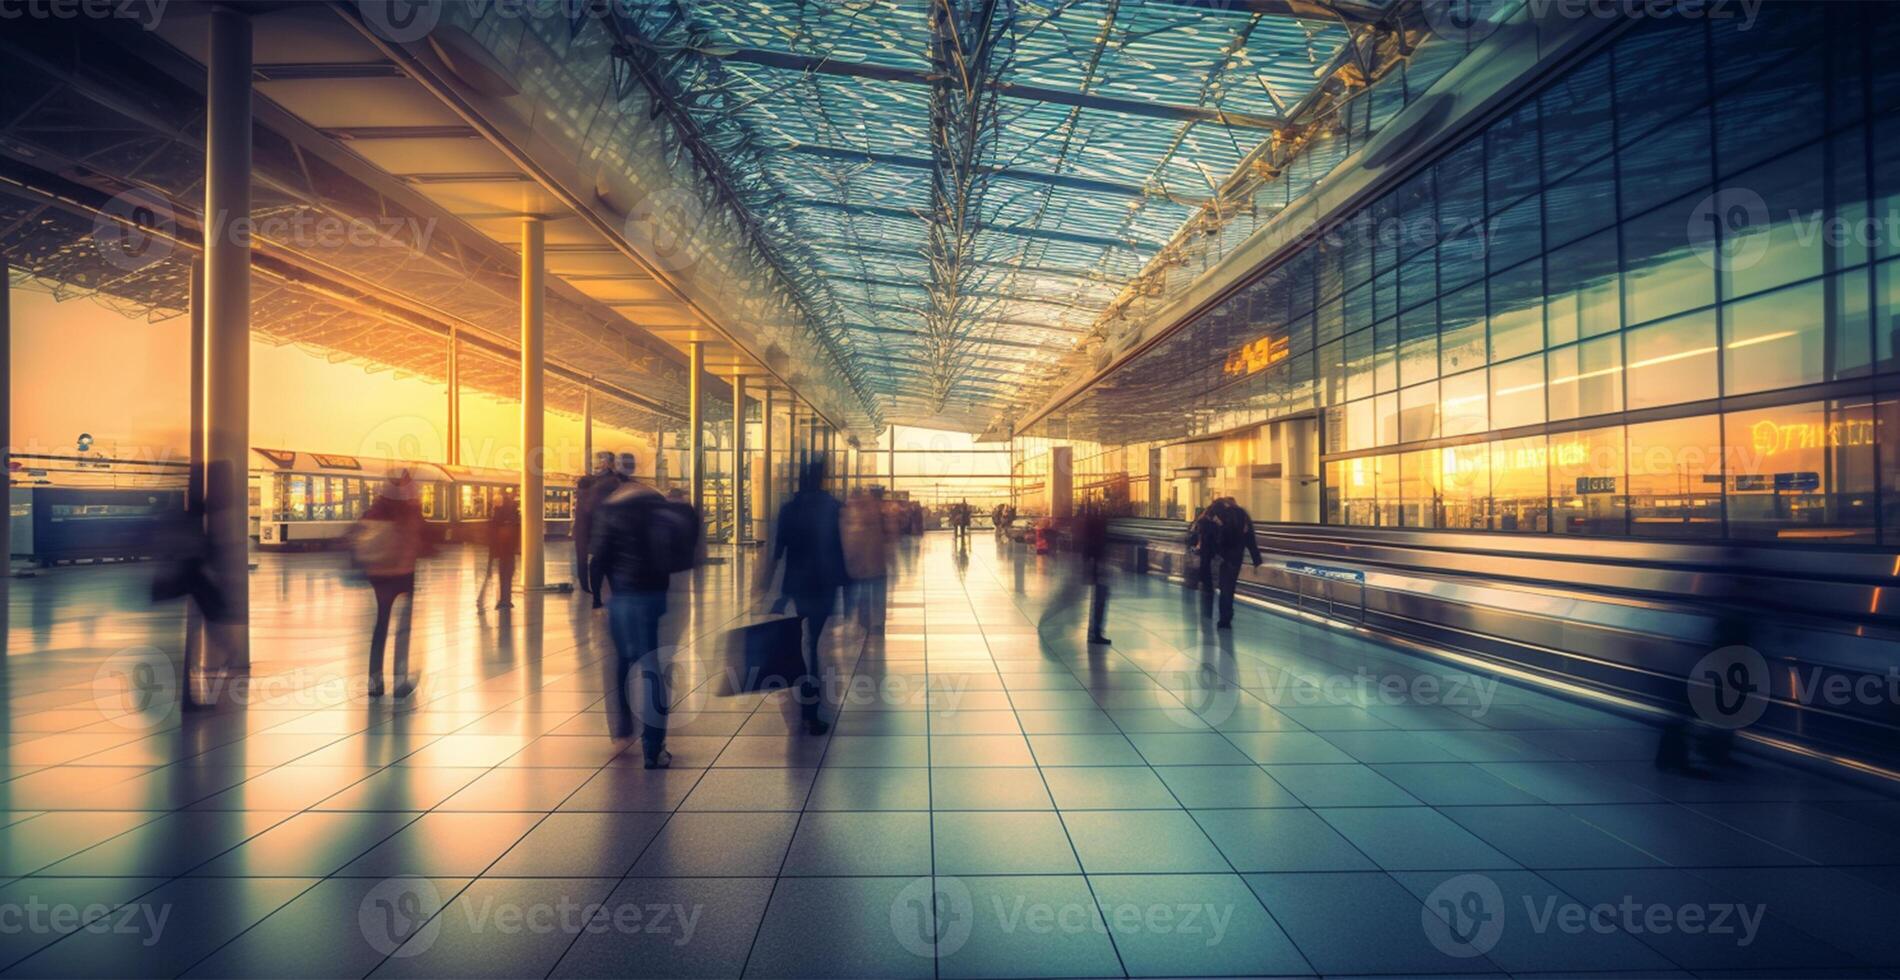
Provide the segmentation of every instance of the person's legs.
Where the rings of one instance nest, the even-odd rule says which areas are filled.
[[[642,718],[643,751],[647,763],[659,761],[665,749],[668,716],[670,709],[670,693],[665,672],[667,665],[660,660],[659,623],[665,600],[663,592],[633,596],[633,603],[639,607],[638,634],[640,674],[647,687],[647,702]]]
[[[1223,556],[1221,560],[1219,615],[1218,625],[1225,626],[1231,625],[1234,612],[1234,596],[1240,569],[1241,562],[1238,556],[1231,557]]]
[[[1109,598],[1109,587],[1105,575],[1098,569],[1092,577],[1092,594],[1088,636],[1091,641],[1106,642],[1105,631],[1106,610]]]
[[[628,683],[631,670],[639,660],[641,629],[638,611],[633,605],[633,596],[617,596],[609,606],[608,623],[614,649],[611,656],[604,658],[605,672],[605,704],[610,736],[616,739],[629,738],[633,735],[634,722],[628,698]]]
[[[395,646],[392,676],[395,683],[395,693],[397,697],[403,697],[413,690],[414,684],[409,669],[409,652],[412,618],[414,602],[413,578],[398,596],[402,601],[401,611],[395,618]]]
[[[380,693],[382,670],[393,605],[397,593],[390,585],[381,580],[372,580],[372,587],[377,605],[377,613],[371,639],[368,673],[372,680],[371,689],[373,693]]]
[[[498,608],[512,606],[512,582],[516,560],[516,555],[511,551],[506,551],[499,556],[500,576],[500,586],[497,604]]]
[[[574,533],[573,544],[573,578],[578,588],[585,592],[591,592],[588,569],[588,560],[586,549],[585,532],[577,528]]]
[[[1199,593],[1200,613],[1203,619],[1212,617],[1214,609],[1216,583],[1214,571],[1215,556],[1203,554],[1199,559],[1196,571],[1196,586]]]
[[[801,620],[805,631],[805,673],[799,680],[796,689],[802,715],[808,725],[821,723],[820,713],[822,660],[822,641],[826,625],[831,612],[828,608],[800,609]]]

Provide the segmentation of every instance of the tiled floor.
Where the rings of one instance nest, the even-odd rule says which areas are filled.
[[[426,571],[414,640],[424,686],[412,704],[365,700],[360,675],[371,601],[330,555],[262,556],[254,579],[254,685],[218,712],[180,714],[159,665],[176,644],[178,610],[143,605],[145,568],[65,568],[15,583],[0,773],[0,976],[928,977],[1302,975],[1892,975],[1900,960],[1900,802],[1839,781],[1759,763],[1712,781],[1671,777],[1649,767],[1655,734],[1630,721],[1444,667],[1298,621],[1244,608],[1231,635],[1204,628],[1190,599],[1164,582],[1117,577],[1106,649],[1087,649],[1060,564],[979,538],[966,555],[938,534],[906,544],[883,639],[840,625],[829,640],[836,727],[827,739],[788,734],[795,710],[771,697],[716,698],[681,687],[672,771],[650,772],[606,738],[600,706],[605,622],[571,595],[524,596],[510,617],[474,609],[474,556],[447,553]],[[750,570],[737,558],[706,567],[674,600],[668,628],[697,684],[716,637],[740,614]]]

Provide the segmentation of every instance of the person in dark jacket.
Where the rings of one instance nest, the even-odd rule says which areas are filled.
[[[416,565],[424,550],[423,536],[424,524],[415,483],[407,470],[400,470],[390,477],[380,494],[351,533],[352,550],[357,564],[370,583],[377,602],[377,614],[372,633],[369,663],[369,696],[378,698],[384,694],[382,671],[385,650],[397,599],[408,596],[396,626],[395,654],[392,674],[395,682],[394,693],[397,698],[409,697],[415,687],[415,679],[409,674],[408,661],[411,616],[413,611]]]
[[[605,471],[597,474],[588,491],[588,504],[590,512],[597,514],[604,502],[626,484],[634,479],[636,460],[632,453],[622,453],[617,457],[606,454],[612,462]],[[602,608],[604,604],[602,593],[604,583],[608,585],[605,565],[597,567],[589,560],[588,591],[593,595],[592,608]],[[587,539],[590,545],[600,537],[591,527]]]
[[[1112,642],[1104,633],[1109,593],[1105,563],[1107,547],[1107,516],[1099,506],[1090,501],[1080,508],[1070,524],[1071,541],[1076,557],[1076,566],[1073,572],[1064,574],[1060,585],[1045,606],[1038,623],[1039,633],[1050,624],[1065,622],[1067,612],[1076,607],[1085,589],[1090,593],[1086,640],[1090,645],[1107,646]]]
[[[606,703],[610,735],[617,740],[631,738],[636,715],[628,699],[628,685],[636,668],[648,692],[639,714],[645,763],[647,769],[668,768],[672,759],[664,744],[670,701],[666,672],[670,665],[662,662],[659,638],[660,622],[666,611],[671,572],[655,564],[649,541],[659,507],[669,506],[659,492],[630,478],[603,501],[595,514],[592,560],[605,574],[610,596],[607,606],[610,631],[616,655],[607,659]]]
[[[849,584],[842,540],[840,503],[824,489],[825,457],[821,454],[814,456],[801,471],[799,491],[783,505],[779,513],[772,556],[762,573],[767,583],[781,559],[785,565],[781,594],[792,603],[795,614],[802,622],[805,641],[806,674],[798,682],[798,695],[807,732],[820,736],[830,729],[820,712],[821,645],[827,620],[833,614],[839,589]]]
[[[500,582],[497,609],[512,608],[512,581],[516,559],[521,544],[522,518],[515,488],[504,488],[503,495],[490,516],[487,537],[490,565],[500,564]]]
[[[1188,540],[1192,575],[1200,596],[1200,614],[1203,619],[1213,617],[1217,588],[1216,566],[1220,549],[1221,524],[1220,519],[1226,498],[1218,498],[1203,509],[1191,525]]]
[[[1219,583],[1220,594],[1218,628],[1231,628],[1234,609],[1235,594],[1243,553],[1251,552],[1252,563],[1257,569],[1263,562],[1256,540],[1254,526],[1250,516],[1232,497],[1221,498],[1222,508],[1218,516],[1220,531],[1218,539],[1220,564]]]
[[[611,478],[614,468],[614,454],[610,452],[595,453],[594,470],[576,481],[573,499],[572,537],[574,552],[574,580],[583,593],[593,593],[595,584],[591,574],[589,558],[593,514],[598,502],[593,495],[593,486],[603,478]]]

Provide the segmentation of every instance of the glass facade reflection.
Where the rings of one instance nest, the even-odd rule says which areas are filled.
[[[1019,468],[1039,445],[1074,444],[1076,459],[1106,461],[1095,481],[1126,482],[1131,513],[1186,517],[1219,487],[1245,500],[1290,499],[1280,482],[1309,467],[1320,482],[1311,506],[1267,507],[1268,519],[1495,532],[1836,544],[1900,542],[1900,468],[1893,392],[1900,389],[1900,25],[1873,4],[1767,4],[1750,30],[1733,21],[1669,19],[1639,23],[1439,156],[1017,439]],[[1314,429],[1311,466],[1273,449],[1273,432],[1302,423]]]

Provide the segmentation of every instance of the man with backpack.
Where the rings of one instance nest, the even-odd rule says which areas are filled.
[[[670,701],[666,672],[670,666],[660,649],[659,634],[672,574],[692,568],[697,552],[701,527],[699,515],[689,504],[669,501],[654,489],[632,479],[632,456],[623,453],[621,461],[626,480],[604,499],[594,515],[592,561],[603,570],[609,587],[608,618],[616,655],[607,659],[606,702],[610,735],[617,740],[632,738],[635,718],[626,690],[636,668],[648,692],[639,712],[646,769],[667,768],[672,760],[664,745]]]
[[[1216,518],[1219,524],[1218,551],[1220,562],[1219,585],[1220,595],[1217,628],[1226,629],[1231,628],[1234,609],[1235,593],[1243,552],[1251,552],[1252,563],[1257,569],[1263,562],[1256,540],[1253,523],[1249,514],[1233,497],[1225,497],[1216,502],[1221,505]]]

